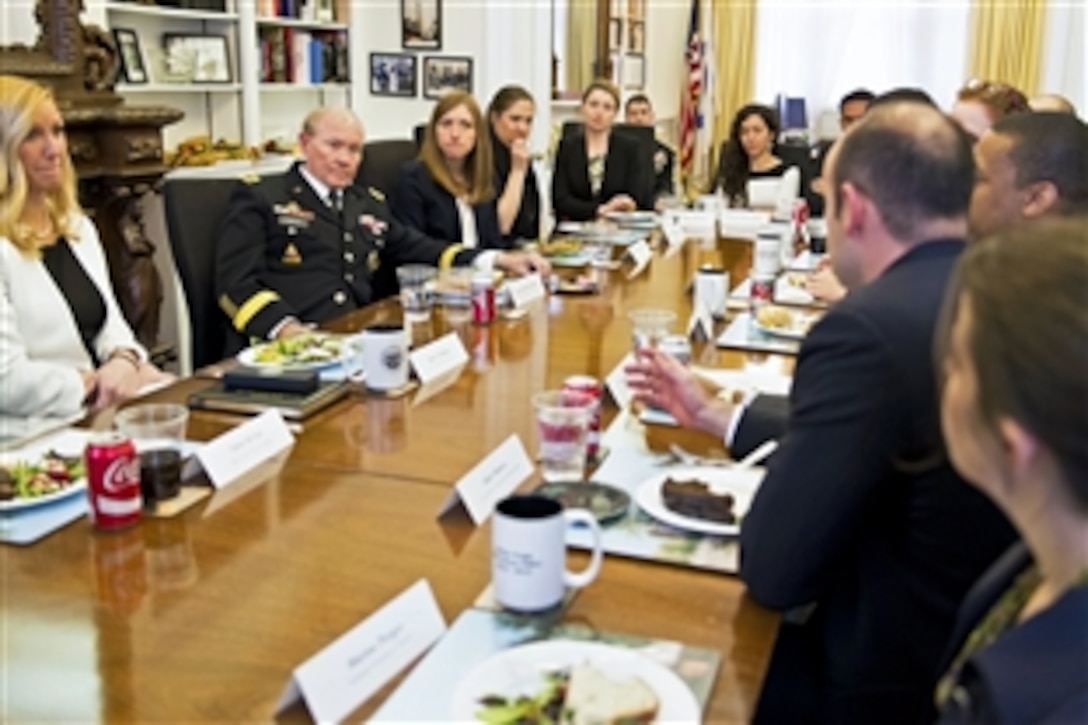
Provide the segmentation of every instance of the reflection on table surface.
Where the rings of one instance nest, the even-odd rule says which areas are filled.
[[[624,311],[638,305],[675,309],[682,323],[691,312],[686,287],[700,264],[714,264],[741,280],[751,263],[751,243],[725,240],[714,244],[691,242],[671,256],[658,253],[647,271],[628,281],[623,270],[609,274],[600,295],[552,297],[525,316],[482,327],[447,318],[442,310],[412,331],[416,344],[452,332],[463,339],[471,359],[460,377],[428,399],[375,397],[360,391],[309,420],[285,462],[265,480],[221,506],[216,495],[173,519],[145,519],[139,527],[113,534],[95,533],[86,518],[27,548],[3,547],[6,702],[3,715],[14,720],[269,720],[292,669],[420,578],[428,578],[448,622],[470,605],[489,582],[489,526],[474,528],[464,515],[435,517],[453,482],[513,432],[532,450],[535,444],[530,394],[560,384],[570,374],[589,374],[602,380],[630,350],[631,335]],[[604,630],[674,639],[720,650],[724,659],[705,718],[712,723],[749,720],[774,638],[777,617],[747,600],[737,578],[609,556],[598,580],[575,598],[565,617]],[[702,365],[737,368],[754,362],[791,366],[789,361],[718,349],[696,345],[695,361]],[[400,320],[398,305],[384,300],[325,327],[350,332],[379,320]],[[230,428],[238,419],[194,411],[188,436],[206,440]],[[153,395],[153,400],[181,400],[210,381],[197,376]],[[393,682],[355,714],[365,718],[394,686]],[[304,717],[297,707],[286,719]]]

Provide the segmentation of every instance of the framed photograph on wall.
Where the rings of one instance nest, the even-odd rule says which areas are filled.
[[[471,93],[473,88],[473,60],[469,57],[450,57],[428,56],[423,59],[423,97],[430,99],[437,99],[452,91],[462,91]]]
[[[163,47],[165,55],[166,74],[172,82],[219,83],[231,83],[233,79],[231,69],[227,38],[221,35],[203,35],[163,34]]]
[[[640,55],[626,54],[623,59],[622,76],[622,80],[621,87],[626,90],[642,90],[645,86],[645,63],[644,56]]]
[[[613,18],[609,20],[609,50],[615,52],[620,50],[621,28],[621,20],[618,18]]]
[[[442,46],[442,25],[441,0],[401,0],[402,32],[402,48],[408,50],[440,50]]]
[[[112,32],[117,48],[120,61],[118,80],[131,84],[140,84],[147,83],[149,79],[145,61],[140,46],[138,36],[134,29],[114,28]]]
[[[407,54],[387,53],[370,53],[370,91],[372,95],[408,98],[416,97],[416,56]]]

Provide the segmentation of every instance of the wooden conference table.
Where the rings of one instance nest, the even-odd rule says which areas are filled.
[[[626,311],[642,305],[676,309],[681,326],[691,310],[685,287],[700,263],[720,264],[741,280],[751,263],[750,243],[722,240],[709,247],[693,240],[671,257],[658,252],[649,268],[634,280],[614,272],[599,295],[554,297],[522,319],[500,321],[489,327],[451,324],[440,314],[412,331],[417,342],[456,329],[468,346],[472,360],[457,382],[426,401],[354,395],[309,420],[285,463],[230,500],[223,491],[172,519],[147,519],[129,531],[100,535],[85,518],[29,547],[0,547],[3,601],[3,687],[0,691],[0,718],[12,721],[269,721],[292,669],[420,578],[428,578],[448,622],[470,607],[489,582],[489,525],[474,528],[464,515],[435,516],[454,481],[513,432],[531,448],[535,440],[530,395],[579,372],[603,379],[631,348]],[[739,579],[720,574],[608,556],[599,579],[575,597],[563,619],[603,630],[672,639],[719,650],[723,659],[705,719],[715,724],[750,720],[770,653],[779,618],[749,600]],[[377,319],[400,318],[398,305],[385,300],[326,326],[334,330],[354,330]],[[231,425],[210,413],[193,413],[188,437],[208,440]],[[747,360],[745,353],[717,351],[711,346],[695,355],[700,363],[735,368]],[[161,400],[180,400],[209,381],[194,376],[152,397]],[[396,685],[395,681],[355,712],[355,719],[368,717]],[[305,717],[297,707],[285,719]]]

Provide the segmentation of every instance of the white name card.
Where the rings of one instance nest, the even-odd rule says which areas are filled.
[[[276,713],[302,697],[316,723],[341,721],[443,635],[447,628],[429,583],[422,578],[369,617],[320,651],[293,671],[292,677],[279,701]]]
[[[513,308],[520,308],[545,297],[545,288],[540,274],[532,274],[509,280],[506,284]]]
[[[457,482],[453,490],[439,509],[438,516],[444,515],[460,500],[473,522],[478,525],[487,519],[498,503],[513,492],[534,470],[534,465],[518,435],[514,433]]]
[[[458,367],[467,363],[469,359],[468,353],[459,337],[456,333],[448,333],[442,337],[409,353],[409,361],[421,383],[425,384],[448,373]]]
[[[293,445],[294,437],[279,411],[267,410],[207,443],[197,451],[183,473],[183,478],[189,478],[202,467],[217,490],[225,487]]]
[[[713,338],[714,330],[713,316],[707,308],[701,304],[696,304],[688,323],[687,332],[689,338],[699,341],[708,341]]]
[[[625,368],[634,362],[634,355],[629,352],[609,374],[605,381],[606,386],[620,410],[626,410],[632,402],[634,395],[628,384]]]
[[[682,245],[686,238],[686,235],[680,215],[676,213],[668,213],[664,218],[662,222],[662,231],[669,249],[678,248]]]
[[[639,275],[648,265],[652,257],[652,252],[647,240],[643,239],[631,245],[627,249],[627,254],[634,263],[633,269],[628,274],[628,278],[633,278]]]

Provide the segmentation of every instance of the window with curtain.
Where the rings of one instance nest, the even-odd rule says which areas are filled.
[[[837,115],[838,98],[856,87],[867,87],[878,93],[899,86],[917,86],[926,89],[938,104],[948,109],[965,79],[969,32],[970,3],[954,0],[921,4],[914,0],[885,0],[875,3],[813,1],[805,4],[780,0],[761,0],[758,7],[754,100],[770,104],[778,93],[807,98],[810,124],[826,110]]]

